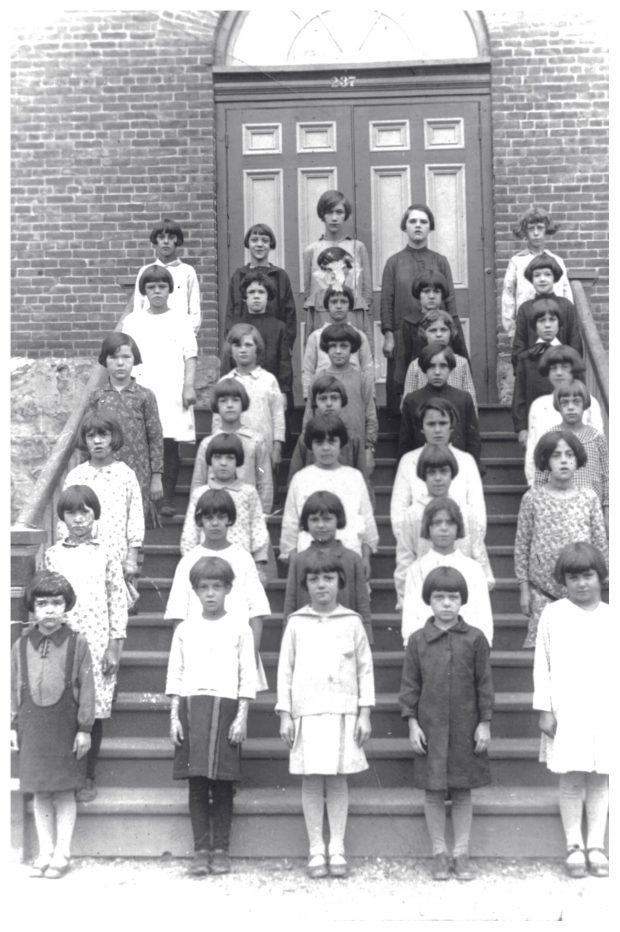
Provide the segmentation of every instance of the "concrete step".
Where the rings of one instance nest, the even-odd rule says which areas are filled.
[[[140,593],[140,610],[149,613],[164,612],[169,595],[172,582],[172,578],[152,578],[143,573],[138,582],[138,589]],[[491,603],[494,613],[519,612],[519,591],[516,579],[509,578],[497,578],[494,588],[491,592]],[[396,598],[393,579],[389,578],[370,578],[372,612],[380,613],[395,611]],[[283,611],[285,587],[285,579],[279,578],[267,583],[265,587],[272,613],[277,614]]]
[[[178,545],[174,543],[155,544],[149,543],[144,545],[145,565],[150,577],[172,577],[180,558],[180,553]],[[496,545],[488,548],[489,557],[496,576],[509,576],[514,570],[514,546],[502,545]],[[393,574],[395,566],[395,546],[387,545],[381,545],[376,553],[371,556],[371,563],[372,575],[376,577],[389,578]],[[288,571],[288,565],[284,562],[277,559],[278,574],[280,578],[286,579]],[[280,548],[274,547],[276,559]]]
[[[130,617],[125,649],[131,651],[169,651],[172,635],[172,626],[170,622],[164,621],[162,613],[142,613]],[[527,618],[517,613],[497,613],[494,618],[495,631],[494,646],[497,650],[517,650],[521,649],[527,627]],[[374,651],[397,650],[401,645],[401,613],[391,612],[380,613],[376,612],[373,616]],[[272,614],[264,619],[261,650],[276,652],[279,650],[282,630],[282,615]]]
[[[164,787],[172,782],[172,768],[173,748],[167,737],[106,737],[105,730],[97,770],[97,783],[102,786]],[[499,785],[539,786],[557,783],[557,777],[538,762],[539,738],[493,738],[489,752],[492,784]],[[356,776],[357,785],[381,787],[401,787],[410,784],[413,753],[407,737],[371,738],[365,749],[370,768]],[[294,785],[299,778],[288,771],[288,751],[279,737],[269,738],[248,738],[244,744],[242,754],[243,783],[248,786],[278,787]]]
[[[130,737],[136,735],[144,737],[166,737],[168,733],[170,700],[164,694],[142,692],[124,693],[119,694],[115,702],[113,717],[105,724],[106,736],[111,737]],[[539,737],[538,714],[532,710],[532,693],[499,693],[496,696],[492,730],[496,738]],[[407,726],[401,716],[397,693],[385,693],[377,696],[376,706],[372,714],[373,736],[378,738],[391,737],[407,737]],[[278,718],[274,710],[276,702],[276,692],[267,692],[259,694],[251,704],[247,732],[254,738],[272,738],[278,736]]]
[[[119,692],[165,692],[165,673],[168,660],[168,651],[126,651],[121,658],[118,680]],[[492,649],[491,654],[495,692],[526,692],[532,689],[532,674],[533,650],[514,650],[504,651]],[[400,687],[404,652],[401,648],[391,651],[373,651],[375,687],[377,693],[399,691]],[[278,653],[261,649],[261,655],[270,688],[275,690]]]
[[[164,788],[102,787],[95,802],[78,805],[78,817],[71,852],[77,857],[162,856],[190,857],[193,849],[185,785],[180,781]],[[493,785],[472,791],[474,810],[470,850],[473,857],[564,857],[565,845],[559,814],[556,786]],[[431,857],[423,813],[423,791],[405,787],[376,788],[359,786],[356,775],[349,779],[349,814],[346,837],[346,850],[349,857]],[[307,840],[301,808],[300,781],[289,787],[261,789],[242,785],[235,796],[231,848],[232,857],[307,857]],[[30,858],[36,850],[31,803],[27,806],[25,855]]]
[[[488,514],[486,542],[487,546],[501,545],[505,546],[513,544],[516,531],[516,524],[518,508],[513,500],[510,504],[512,511]],[[145,536],[145,544],[170,544],[179,545],[184,517],[184,511],[171,518],[162,520],[162,527],[157,529],[147,529]],[[379,546],[395,546],[395,540],[392,531],[389,516],[376,513],[375,518],[379,534]],[[281,505],[278,513],[268,517],[267,524],[272,544],[278,546],[280,538],[281,516]]]

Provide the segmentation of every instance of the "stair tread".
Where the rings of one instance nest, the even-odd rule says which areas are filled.
[[[141,650],[125,650],[121,656],[121,665],[148,666],[158,667],[167,665],[169,655],[169,651]],[[532,666],[533,662],[533,650],[506,650],[502,651],[491,649],[491,665]],[[376,650],[372,652],[375,667],[403,665],[403,650],[384,651]],[[261,650],[261,655],[263,662],[274,667],[278,659],[278,652]]]
[[[115,711],[139,709],[144,710],[152,709],[158,711],[170,708],[170,698],[163,693],[153,692],[119,692],[115,701]],[[532,692],[496,692],[494,710],[515,708],[532,710]],[[377,693],[375,710],[398,707],[398,693],[394,692]],[[256,699],[252,701],[251,708],[274,708],[276,701],[276,693],[272,691],[265,691],[257,695]]]
[[[173,758],[173,747],[168,737],[146,736],[103,737],[100,758]],[[524,737],[513,738],[493,737],[488,753],[491,758],[538,758],[540,739]],[[408,737],[371,737],[364,750],[369,758],[407,758],[414,756]],[[248,738],[243,745],[243,755],[245,759],[259,758],[270,759],[281,759],[287,756],[289,752],[279,737],[265,737],[263,738]]]
[[[119,786],[115,787],[99,787],[96,800],[86,804],[78,803],[78,811],[83,814],[102,815],[145,813],[152,815],[164,815],[177,814],[187,816],[187,790],[185,786],[174,786],[158,788],[149,787],[139,788]],[[508,786],[492,785],[473,790],[473,799],[476,817],[485,814],[507,815],[514,814],[545,814],[558,812],[558,795],[556,786]],[[359,787],[350,785],[349,790],[349,813],[354,814],[419,814],[423,813],[424,791],[408,787]],[[235,815],[270,814],[301,814],[301,787],[296,785],[276,788],[239,787],[235,797]]]
[[[143,625],[148,626],[159,626],[172,627],[172,621],[163,618],[163,612],[144,612],[129,617],[129,626]],[[523,623],[527,620],[525,616],[519,613],[494,613],[494,627],[513,625],[517,623]],[[400,624],[401,616],[399,612],[379,612],[372,614],[373,624]],[[274,613],[264,616],[264,624],[282,623],[282,613]]]

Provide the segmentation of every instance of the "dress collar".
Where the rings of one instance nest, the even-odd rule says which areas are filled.
[[[425,637],[429,643],[438,639],[451,633],[465,633],[469,630],[469,626],[459,614],[457,622],[454,626],[447,630],[442,630],[435,625],[432,617],[428,618],[423,629]]]
[[[67,625],[64,622],[59,628],[50,635],[46,635],[40,631],[36,624],[31,628],[28,636],[31,643],[35,650],[39,651],[41,646],[44,641],[51,641],[58,647],[70,636],[71,632]]]

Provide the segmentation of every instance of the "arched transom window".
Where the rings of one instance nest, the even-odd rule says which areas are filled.
[[[300,8],[270,13],[267,4],[260,10],[236,13],[225,58],[228,66],[262,66],[349,63],[387,63],[475,58],[485,53],[481,48],[479,14],[442,8],[425,10],[421,4],[410,4],[400,10],[383,10],[359,9],[350,4],[343,4],[338,9],[315,11]]]

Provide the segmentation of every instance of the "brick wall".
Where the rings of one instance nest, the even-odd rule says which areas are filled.
[[[119,315],[127,295],[118,282],[154,255],[147,240],[150,226],[165,213],[180,221],[187,233],[184,254],[197,260],[206,323],[200,337],[202,355],[217,355],[216,225],[213,98],[210,69],[217,14],[206,12],[139,12],[62,13],[14,36],[12,52],[13,108],[12,145],[12,278],[13,354],[40,357],[92,354]],[[519,247],[510,230],[518,214],[534,201],[548,206],[563,226],[551,242],[570,267],[594,269],[600,277],[593,291],[593,307],[603,338],[607,333],[608,262],[607,257],[607,95],[604,27],[581,14],[561,22],[544,10],[536,20],[531,12],[502,11],[485,13],[489,31],[492,68],[496,273],[498,294],[508,257]]]
[[[569,269],[588,269],[598,273],[598,280],[593,288],[591,304],[602,339],[608,341],[608,64],[606,48],[609,36],[603,20],[573,13],[557,20],[543,7],[540,14],[511,11],[484,12],[490,37],[493,129],[496,262],[496,277],[499,296],[507,260],[520,247],[511,230],[519,215],[533,203],[545,206],[560,223],[560,229],[549,242],[550,248],[563,257]]]
[[[12,269],[13,354],[35,357],[94,354],[102,335],[113,327],[128,295],[119,284],[119,276],[134,275],[141,264],[154,256],[147,233],[161,215],[172,215],[186,230],[184,254],[197,259],[206,322],[200,337],[202,353],[217,353],[214,124],[210,68],[217,14],[206,12],[140,12],[77,12],[48,16],[29,33],[22,28],[12,42]]]

